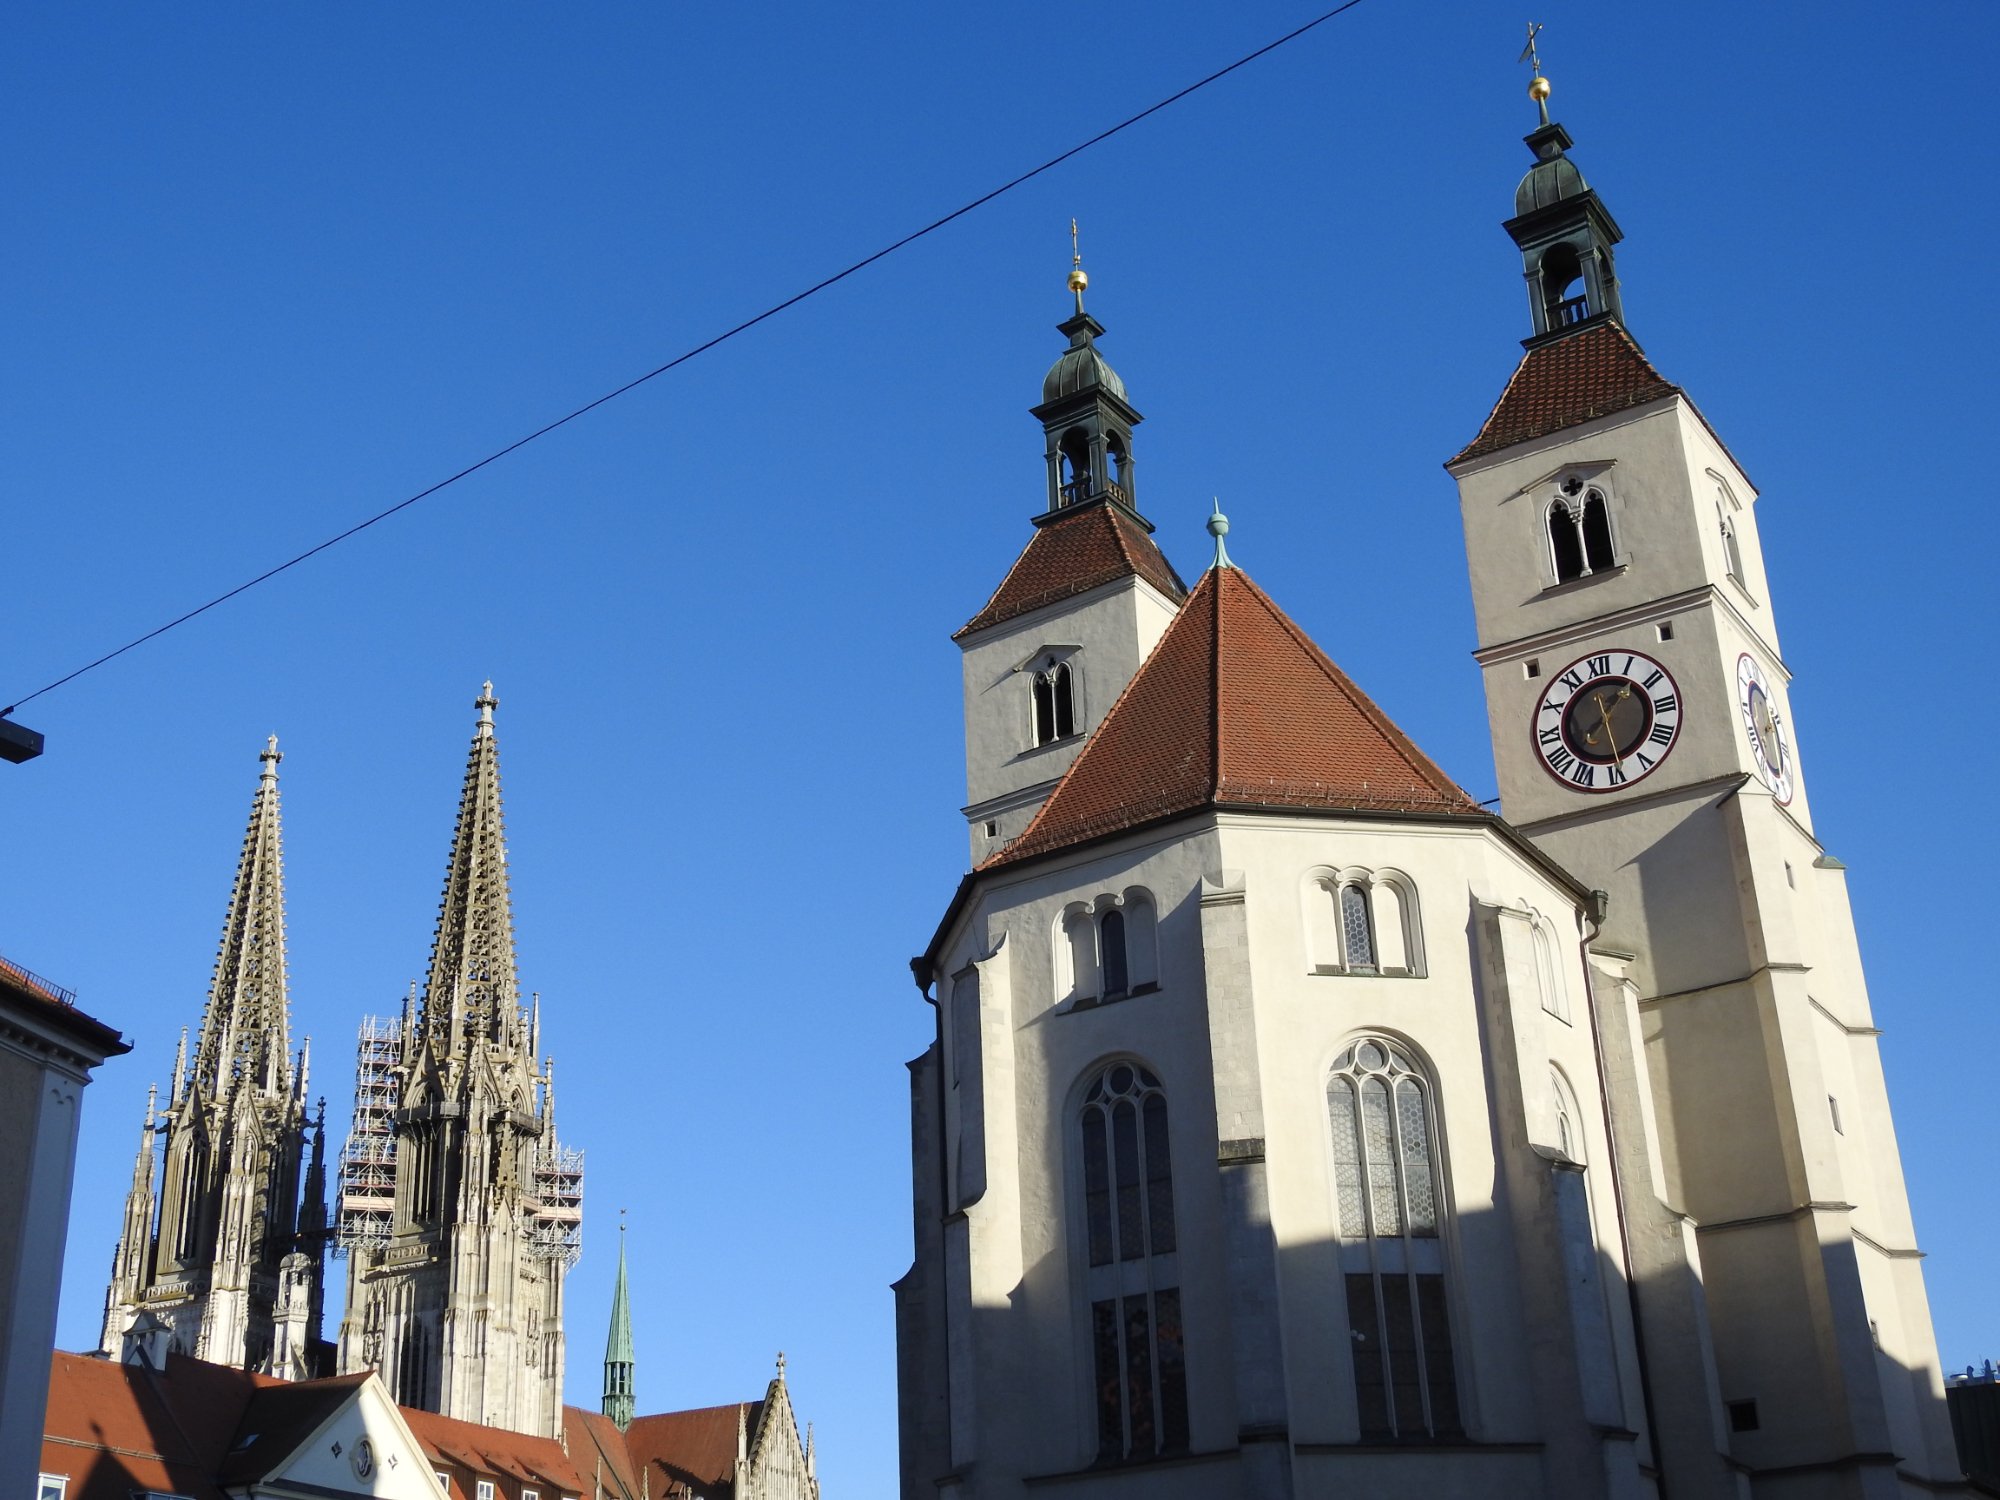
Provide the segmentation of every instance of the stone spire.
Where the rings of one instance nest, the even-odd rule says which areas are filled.
[[[282,1263],[296,1251],[301,1159],[305,1143],[304,1051],[294,1064],[289,1044],[277,739],[272,735],[260,756],[260,775],[224,920],[222,939],[191,1062],[183,1032],[165,1117],[155,1126],[156,1098],[151,1101],[108,1297],[101,1346],[106,1355],[124,1355],[129,1332],[142,1308],[168,1333],[174,1350],[213,1362],[288,1376],[307,1372],[297,1358],[275,1365],[275,1304]],[[319,1296],[317,1266],[292,1267],[292,1292],[301,1303]],[[159,1190],[152,1189],[155,1128],[165,1136]]]
[[[630,1320],[625,1239],[625,1227],[621,1221],[618,1262],[604,1364],[604,1388],[601,1410],[622,1432],[628,1428],[635,1414],[635,1352]]]
[[[340,1371],[381,1370],[398,1404],[550,1438],[562,1431],[563,1281],[580,1251],[583,1160],[556,1140],[552,1066],[534,1056],[538,1023],[523,1009],[514,951],[492,683],[482,686],[425,987],[399,1029],[364,1033],[364,1047],[381,1048],[396,1103],[386,1113],[390,1138],[368,1148],[393,1165],[393,1200],[384,1224],[371,1208],[367,1234],[349,1236],[349,1294],[338,1341]]]
[[[461,797],[428,976],[421,1003],[418,1030],[436,1060],[461,1058],[469,1036],[492,1042],[515,1042],[521,1027],[497,751],[492,713],[499,703],[488,680],[476,701],[478,716]]]
[[[230,1098],[240,1086],[271,1094],[291,1091],[283,898],[283,871],[277,767],[282,757],[275,734],[260,755],[261,773],[224,922],[221,944],[196,1047],[193,1084],[218,1099]]]

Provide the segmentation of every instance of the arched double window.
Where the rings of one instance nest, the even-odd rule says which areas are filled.
[[[1356,1040],[1337,1062],[1327,1084],[1341,1265],[1345,1286],[1357,1407],[1363,1440],[1427,1441],[1461,1434],[1440,1232],[1443,1199],[1436,1121],[1430,1084],[1405,1048],[1372,1035]]]
[[[1413,883],[1399,873],[1352,869],[1336,872],[1322,868],[1308,873],[1304,893],[1309,968],[1319,974],[1411,976],[1423,973],[1421,934]]]
[[[1057,952],[1056,994],[1078,1004],[1115,1000],[1158,989],[1157,941],[1154,902],[1146,891],[1134,886],[1119,896],[1103,895],[1091,903],[1075,902],[1064,910]]]
[[[1081,1108],[1085,1298],[1089,1311],[1097,1459],[1107,1464],[1185,1451],[1190,1441],[1167,1104],[1159,1079],[1139,1064],[1122,1060],[1105,1067],[1086,1088]]]
[[[1610,569],[1616,565],[1608,500],[1601,489],[1573,477],[1564,481],[1546,516],[1551,565],[1558,584]]]
[[[1069,662],[1052,656],[1032,671],[1033,709],[1033,742],[1038,747],[1076,734],[1075,679]]]

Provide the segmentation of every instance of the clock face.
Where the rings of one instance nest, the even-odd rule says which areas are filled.
[[[1789,803],[1794,793],[1794,772],[1790,748],[1770,688],[1750,655],[1744,654],[1739,657],[1737,672],[1738,706],[1758,776],[1781,804]]]
[[[350,1463],[356,1479],[365,1481],[373,1474],[375,1466],[374,1454],[370,1440],[364,1437],[355,1444],[350,1455]]]
[[[1574,791],[1598,794],[1618,790],[1646,778],[1670,755],[1679,735],[1682,707],[1676,683],[1663,665],[1640,653],[1613,648],[1579,659],[1554,677],[1536,705],[1530,730],[1538,757],[1547,772]]]

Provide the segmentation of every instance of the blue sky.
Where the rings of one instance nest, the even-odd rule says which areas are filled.
[[[1475,796],[1493,790],[1455,495],[1439,464],[1479,427],[1528,331],[1517,257],[1499,227],[1528,158],[1519,16],[1488,5],[1368,0],[1351,14],[792,312],[264,588],[20,711],[50,752],[0,775],[0,951],[66,984],[137,1043],[88,1094],[60,1341],[90,1346],[145,1093],[199,1011],[264,735],[283,737],[293,1007],[342,1130],[354,1027],[423,972],[478,682],[497,682],[520,955],[559,1067],[563,1135],[589,1153],[586,1253],[570,1283],[571,1399],[595,1403],[617,1207],[629,1207],[642,1410],[755,1396],[782,1347],[832,1494],[887,1493],[895,1472],[891,1282],[909,1260],[906,1060],[927,1042],[930,1017],[906,976],[965,862],[956,628],[1003,575],[1041,502],[1041,435],[1026,410],[1055,354],[1074,214],[1110,356],[1138,404],[1145,507],[1184,572],[1200,566],[1210,495],[1232,514],[1231,553]],[[0,370],[0,545],[9,564],[3,703],[644,370],[1299,23],[1318,5],[1006,5],[17,7],[1,64],[9,336]],[[1884,23],[1864,7],[1562,5],[1539,10],[1556,114],[1628,236],[1619,260],[1629,324],[1668,378],[1685,385],[1753,478],[1818,831],[1850,877],[1944,1361],[2000,1356],[1989,1264],[2000,1212],[1967,1151],[1988,1139],[2000,1026],[1983,942],[1996,892],[1982,837],[1997,700],[1980,675],[1990,611],[1994,10],[1934,4]]]

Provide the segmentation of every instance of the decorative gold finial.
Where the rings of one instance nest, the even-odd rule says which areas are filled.
[[[1076,311],[1080,316],[1083,312],[1083,293],[1088,284],[1088,275],[1082,270],[1078,236],[1077,220],[1073,217],[1071,226],[1073,257],[1073,267],[1067,279],[1068,288],[1073,292],[1076,300]]]
[[[1532,75],[1528,90],[1529,95],[1537,104],[1543,126],[1549,123],[1547,104],[1551,91],[1550,81],[1541,75],[1537,39],[1542,26],[1538,23],[1528,22],[1526,30],[1526,45],[1517,62],[1529,62],[1532,66]]]

